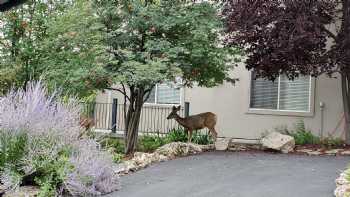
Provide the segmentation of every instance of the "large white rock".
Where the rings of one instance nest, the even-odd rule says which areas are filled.
[[[231,139],[229,138],[217,138],[216,143],[215,141],[215,146],[216,150],[223,151],[227,150],[229,146]]]
[[[178,156],[185,156],[193,154],[201,153],[202,151],[201,147],[198,145],[190,143],[177,142],[173,142],[171,143],[170,143],[158,148],[155,152],[161,155],[163,155],[170,159],[172,159]]]
[[[348,177],[347,176],[346,172],[344,172],[340,174],[339,178],[338,178],[335,180],[336,184],[336,188],[334,192],[334,195],[337,197],[346,197],[350,196],[350,186],[349,182],[346,177]]]
[[[294,150],[295,145],[295,141],[294,138],[288,135],[284,135],[280,133],[276,132],[271,132],[265,137],[261,139],[261,143],[264,148],[266,148],[280,151],[283,153],[287,153]]]

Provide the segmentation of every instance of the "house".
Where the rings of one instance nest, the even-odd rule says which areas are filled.
[[[239,78],[239,81],[234,85],[227,83],[214,88],[204,88],[200,87],[176,89],[161,83],[156,87],[145,106],[160,106],[170,109],[174,105],[182,105],[186,102],[190,102],[189,113],[194,114],[209,111],[216,113],[218,117],[217,129],[220,137],[240,138],[253,140],[258,139],[267,131],[274,131],[276,128],[287,127],[292,130],[298,121],[304,121],[306,128],[311,130],[315,135],[324,136],[332,135],[336,137],[344,136],[344,125],[343,110],[341,92],[341,83],[339,78],[330,78],[326,76],[322,76],[317,79],[307,76],[291,81],[282,76],[274,82],[259,79],[255,80],[251,73],[242,65],[232,71],[233,76]],[[118,93],[107,91],[97,96],[97,102],[106,103],[111,103],[113,98],[119,98],[120,102],[122,98]],[[164,122],[166,116],[156,118]]]

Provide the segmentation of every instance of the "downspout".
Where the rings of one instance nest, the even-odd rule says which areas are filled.
[[[321,118],[320,123],[320,137],[322,141],[324,134],[324,112],[325,104],[322,102],[321,101],[319,105],[320,107]]]

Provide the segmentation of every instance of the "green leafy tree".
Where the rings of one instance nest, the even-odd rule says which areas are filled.
[[[41,52],[39,48],[41,41],[47,37],[47,30],[49,27],[48,19],[60,13],[62,13],[69,4],[66,0],[49,1],[41,0],[30,0],[14,9],[9,10],[0,14],[0,26],[1,30],[0,39],[0,93],[4,93],[11,87],[22,87],[26,86],[27,82],[32,79],[38,79],[41,73],[42,67],[39,63],[39,59]]]
[[[106,59],[106,50],[103,45],[103,34],[101,30],[103,26],[99,21],[91,6],[91,1],[85,1],[77,0],[73,1],[63,0],[56,1],[30,0],[16,9],[14,9],[0,14],[0,23],[3,27],[2,36],[0,34],[0,89],[3,94],[12,87],[25,87],[28,81],[42,79],[51,89],[60,88],[65,94],[74,95],[82,98],[88,97],[95,94],[97,89],[103,89],[108,82],[108,78],[104,70],[103,66]]]
[[[215,5],[207,2],[195,3],[193,1],[175,0],[95,0],[96,9],[105,27],[107,34],[105,41],[108,46],[108,51],[111,56],[111,60],[105,67],[113,78],[113,84],[120,84],[119,88],[113,88],[124,95],[125,103],[129,104],[124,114],[126,122],[125,127],[126,154],[132,154],[136,147],[141,109],[144,103],[148,98],[152,89],[157,83],[173,81],[178,77],[182,78],[183,85],[188,86],[197,85],[201,86],[212,87],[222,83],[226,80],[233,81],[229,76],[229,63],[232,59],[232,55],[236,53],[235,49],[225,47],[221,45],[221,32],[223,24],[218,16],[218,10]]]
[[[81,98],[85,98],[95,94],[96,90],[105,88],[109,82],[109,78],[103,67],[107,61],[106,49],[103,44],[104,35],[102,29],[104,25],[99,22],[99,18],[95,15],[90,1],[86,1],[76,0],[71,8],[66,10],[63,14],[49,20],[51,25],[47,30],[47,37],[42,43],[40,47],[41,54],[40,63],[46,67],[42,74],[43,80],[51,87],[59,86],[66,94],[78,95]]]

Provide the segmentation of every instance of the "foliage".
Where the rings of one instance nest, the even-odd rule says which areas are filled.
[[[39,185],[41,189],[40,196],[56,196],[58,191],[65,189],[77,195],[84,195],[101,194],[117,188],[118,182],[118,176],[112,173],[112,160],[111,156],[101,151],[95,141],[80,139],[79,115],[80,107],[72,98],[64,103],[60,103],[60,98],[54,93],[49,95],[41,82],[34,83],[30,82],[27,86],[26,90],[20,89],[16,91],[11,91],[6,95],[0,98],[0,146],[1,150],[0,159],[0,181],[8,189],[14,189],[23,184]],[[83,183],[76,176],[88,176],[94,184]],[[90,159],[90,163],[85,160],[83,165],[82,157]]]
[[[46,65],[42,75],[44,81],[52,88],[59,87],[68,95],[76,95],[81,98],[95,95],[96,90],[106,88],[109,80],[108,76],[103,67],[107,60],[106,49],[103,44],[104,33],[100,30],[104,27],[98,20],[97,16],[93,14],[94,12],[90,1],[77,0],[70,9],[68,9],[61,15],[48,19],[49,27],[47,30],[47,37],[40,45],[41,50],[40,63]]]
[[[45,64],[39,60],[42,53],[40,46],[42,42],[47,36],[47,29],[49,28],[50,24],[48,19],[60,14],[69,6],[71,1],[61,0],[56,1],[36,0],[28,0],[23,4],[6,12],[0,12],[1,35],[0,36],[0,95],[5,93],[12,87],[26,87],[27,82],[30,80],[38,80],[42,72],[45,68]]]
[[[105,49],[102,44],[103,35],[99,29],[103,26],[97,20],[97,16],[93,14],[90,1],[86,1],[78,0],[74,1],[64,0],[55,1],[35,0],[29,0],[18,8],[4,13],[0,13],[0,22],[2,25],[2,33],[0,37],[0,93],[5,93],[12,87],[25,87],[29,80],[42,80],[46,82],[50,89],[60,88],[65,94],[76,95],[80,97],[86,97],[94,94],[97,89],[103,89],[108,81],[102,65],[104,64],[105,56]]]
[[[66,189],[74,196],[92,196],[104,194],[109,193],[118,189],[119,189],[119,177],[115,173],[113,168],[114,164],[111,155],[104,151],[100,149],[98,144],[93,140],[79,140],[75,145],[76,149],[73,153],[69,160],[74,167],[74,171],[70,173],[64,183]]]
[[[274,80],[281,74],[285,75],[290,79],[294,79],[301,75],[310,75],[315,77],[325,74],[331,77],[336,73],[341,74],[341,79],[342,97],[345,117],[346,141],[350,144],[350,86],[348,86],[350,79],[350,0],[297,0],[224,0],[224,6],[223,13],[226,24],[228,35],[225,42],[230,45],[238,45],[245,50],[247,58],[246,63],[247,68],[254,71],[257,78],[259,77]]]
[[[152,152],[158,148],[158,147],[162,146],[167,143],[166,139],[163,137],[162,137],[155,135],[144,135],[140,137],[138,143],[138,150],[144,152]]]
[[[309,131],[298,131],[296,132],[291,134],[291,136],[293,136],[295,140],[296,145],[302,145],[315,144],[319,144],[320,142],[320,138],[314,135]]]
[[[10,164],[11,166],[10,167],[12,168],[16,168],[20,167],[20,159],[23,158],[26,153],[27,136],[26,135],[22,133],[18,135],[12,135],[6,132],[0,131],[0,171],[4,171],[5,169],[9,167],[9,166],[5,166]]]
[[[97,141],[101,144],[101,145],[103,149],[108,150],[112,148],[113,150],[110,152],[120,153],[124,153],[124,141],[121,139],[115,137],[111,137],[107,136],[108,137],[104,137],[100,140]]]
[[[277,0],[252,0],[254,1],[242,0],[237,1],[231,0],[225,1],[223,14],[225,15],[227,30],[230,34],[227,40],[228,44],[237,44],[244,47],[248,58],[246,62],[247,69],[254,69],[258,77],[264,77],[270,79],[274,79],[282,73],[287,75],[290,79],[298,76],[311,74],[316,76],[326,71],[332,72],[336,64],[329,58],[330,56],[326,48],[326,42],[330,36],[333,40],[333,35],[326,29],[326,25],[330,25],[336,19],[335,15],[336,1],[329,1],[319,0],[315,1],[303,0],[298,1],[290,0],[281,1]]]
[[[113,162],[117,163],[121,163],[124,156],[124,154],[118,153],[112,153],[113,158]]]
[[[122,93],[126,101],[130,103],[125,119],[126,142],[126,154],[133,153],[137,143],[138,125],[142,106],[157,83],[177,81],[177,78],[182,77],[182,85],[190,86],[195,85],[211,87],[222,83],[226,80],[233,81],[229,76],[229,72],[232,67],[229,63],[238,52],[232,48],[224,47],[221,43],[223,25],[218,15],[217,8],[212,3],[175,0],[144,1],[140,0],[111,1],[107,0],[95,0],[95,7],[107,33],[105,41],[112,59],[105,68],[113,78],[113,84],[119,84],[123,87],[111,88]]]
[[[296,144],[298,145],[315,144],[319,144],[320,142],[320,138],[312,134],[312,132],[306,129],[305,126],[304,121],[300,120],[302,121],[297,122],[296,126],[294,131],[290,132],[290,135],[294,137],[295,141]]]
[[[344,146],[345,143],[343,139],[338,137],[328,136],[328,137],[321,139],[321,144],[326,147],[331,148],[335,148]]]
[[[166,139],[167,142],[187,142],[188,140],[188,136],[186,132],[182,129],[173,129],[167,134]],[[205,145],[213,143],[213,139],[211,137],[208,132],[204,133],[200,132],[201,131],[197,131],[193,133],[192,138],[192,142],[198,144]]]
[[[319,137],[315,135],[309,130],[306,129],[304,121],[300,120],[300,121],[296,123],[295,129],[291,131],[285,127],[280,131],[284,131],[284,133],[294,137],[296,145],[321,145],[327,148],[333,148],[340,147],[344,145],[344,140],[338,137],[334,137],[330,135],[328,137],[322,138]]]
[[[172,142],[187,142],[188,140],[188,139],[187,135],[183,129],[174,129],[172,130],[168,133],[166,137],[167,139],[167,141]]]
[[[208,132],[204,134],[198,133],[200,134],[196,133],[194,134],[192,140],[193,143],[202,145],[206,145],[211,144],[213,143],[213,139],[212,138],[209,134]]]

